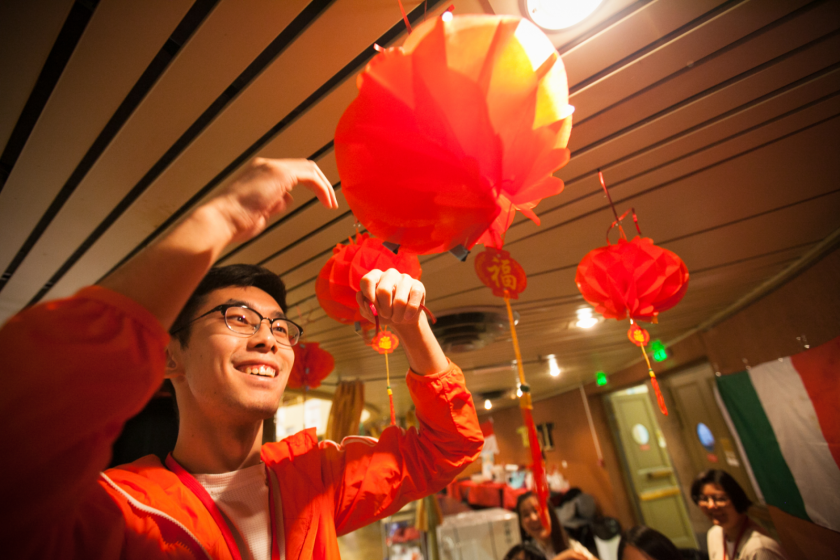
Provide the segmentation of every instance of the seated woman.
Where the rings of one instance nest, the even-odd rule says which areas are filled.
[[[663,534],[653,529],[643,526],[637,526],[628,530],[621,538],[618,549],[618,560],[682,560],[682,556],[678,548]]]
[[[715,525],[707,532],[707,544],[710,560],[785,560],[786,558],[779,544],[763,532],[746,514],[751,502],[735,479],[725,471],[711,469],[700,474],[694,481],[691,488],[692,499]]]
[[[518,497],[516,511],[519,518],[520,530],[523,544],[531,546],[521,547],[516,551],[512,550],[507,554],[512,558],[519,558],[518,554],[522,554],[522,559],[529,560],[535,557],[536,553],[540,554],[539,560],[595,560],[594,556],[582,545],[567,535],[559,521],[554,508],[549,505],[548,509],[551,526],[549,531],[542,526],[539,516],[537,498],[533,493],[529,492]]]

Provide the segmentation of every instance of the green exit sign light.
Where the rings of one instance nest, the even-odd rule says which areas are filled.
[[[596,373],[596,384],[599,386],[603,386],[607,384],[607,376],[605,372],[601,371],[600,371]]]
[[[660,340],[656,340],[650,343],[650,347],[652,351],[654,361],[661,362],[667,359],[668,355],[666,350],[663,344]]]

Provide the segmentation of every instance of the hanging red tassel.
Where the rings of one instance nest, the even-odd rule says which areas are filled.
[[[657,380],[654,373],[650,371],[651,382],[661,411],[664,415],[668,415],[666,405]]]

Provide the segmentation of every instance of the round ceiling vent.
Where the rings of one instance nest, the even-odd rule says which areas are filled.
[[[468,352],[482,348],[490,344],[499,336],[509,336],[509,329],[507,313],[504,308],[492,307],[474,307],[447,310],[437,315],[437,322],[431,327],[435,336],[445,352],[450,353]],[[514,311],[514,321],[518,323],[519,314]]]

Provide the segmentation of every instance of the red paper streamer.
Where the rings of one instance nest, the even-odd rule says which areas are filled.
[[[531,21],[511,16],[455,16],[448,23],[437,17],[417,26],[402,47],[388,48],[376,55],[357,80],[359,95],[343,114],[335,133],[335,151],[345,197],[357,218],[375,235],[418,254],[444,252],[462,246],[468,250],[477,243],[499,248],[517,209],[539,224],[533,209],[541,199],[560,193],[564,184],[552,174],[570,160],[567,145],[572,122],[565,71],[552,42]]]

